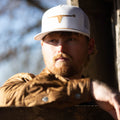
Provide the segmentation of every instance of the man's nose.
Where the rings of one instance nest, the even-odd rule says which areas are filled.
[[[64,52],[65,48],[65,44],[62,42],[60,42],[57,47],[58,53],[63,52]]]

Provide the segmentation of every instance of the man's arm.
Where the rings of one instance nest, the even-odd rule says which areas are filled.
[[[4,83],[2,87],[0,87],[0,106],[24,106],[24,99],[26,95],[26,91],[25,89],[28,82],[32,80],[35,76],[34,74],[28,73],[19,73],[17,74],[16,74],[11,77]]]
[[[93,96],[93,97],[96,101],[99,106],[104,110],[111,114],[115,120],[120,120],[120,93],[117,93],[115,92],[106,85],[103,83],[99,81],[92,81],[91,84],[91,92]]]
[[[5,82],[3,86],[1,87],[0,88],[0,106],[34,106],[39,105],[42,107],[52,107],[61,108],[68,107],[85,102],[91,100],[90,89],[90,79],[88,78],[77,80],[72,80],[69,81],[62,77],[55,76],[44,72],[44,74],[42,73],[36,76],[32,74],[26,73],[20,73],[13,76]]]

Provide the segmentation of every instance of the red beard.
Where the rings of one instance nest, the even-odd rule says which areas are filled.
[[[53,58],[53,62],[54,66],[50,68],[52,69],[48,70],[54,74],[60,75],[66,77],[71,76],[75,73],[74,69],[72,65],[72,57],[71,56],[64,53],[60,53],[62,54],[59,54]]]

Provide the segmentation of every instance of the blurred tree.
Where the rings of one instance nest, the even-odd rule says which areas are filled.
[[[44,68],[43,59],[41,55],[41,50],[40,41],[36,41],[33,39],[34,35],[41,31],[41,18],[44,11],[51,7],[55,6],[59,4],[64,4],[67,2],[64,0],[51,0],[47,1],[39,0],[1,0],[0,3],[0,85],[1,85],[11,76],[19,72],[30,72],[36,74],[37,74]]]

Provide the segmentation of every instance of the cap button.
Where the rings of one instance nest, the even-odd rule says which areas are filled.
[[[80,99],[81,95],[82,94],[78,93],[76,95],[75,93],[75,98],[78,99]]]

